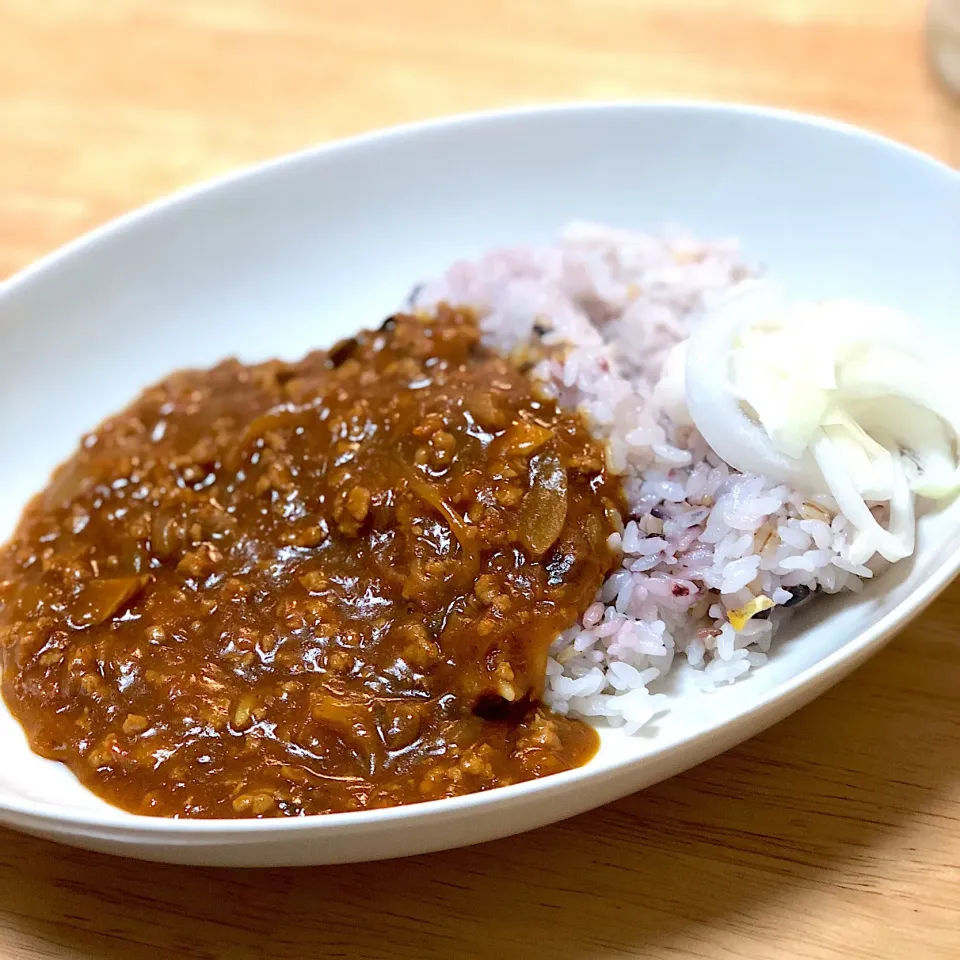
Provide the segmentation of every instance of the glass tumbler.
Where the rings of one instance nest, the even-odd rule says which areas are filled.
[[[934,68],[945,83],[954,93],[960,96],[960,0],[929,0],[927,24],[927,37],[929,53]]]

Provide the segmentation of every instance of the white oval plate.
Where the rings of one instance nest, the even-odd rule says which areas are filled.
[[[572,217],[652,230],[675,221],[706,237],[734,234],[799,296],[857,295],[905,308],[954,344],[960,332],[960,175],[914,151],[841,124],[762,109],[692,104],[640,104],[533,109],[451,119],[380,133],[298,154],[178,195],[111,224],[0,285],[0,449],[5,451],[0,489],[0,536],[10,535],[20,508],[87,429],[127,403],[143,386],[179,366],[209,364],[233,352],[247,359],[298,355],[363,325],[374,325],[398,305],[416,280],[439,273],[450,261],[502,243],[549,240]],[[225,865],[314,864],[391,857],[463,845],[519,832],[587,810],[686,769],[756,733],[812,699],[872,654],[952,578],[960,566],[960,503],[921,520],[917,556],[854,596],[816,603],[775,646],[770,662],[747,679],[712,696],[696,692],[682,673],[670,712],[637,737],[606,729],[598,756],[581,770],[482,794],[395,809],[282,821],[174,821],[139,817],[116,810],[87,793],[64,767],[32,755],[16,722],[0,709],[0,823],[89,849],[172,862]]]

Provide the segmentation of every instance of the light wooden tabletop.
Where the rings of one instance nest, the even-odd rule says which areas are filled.
[[[383,864],[260,872],[188,869],[113,860],[3,832],[0,850],[0,956],[13,960],[61,957],[119,960],[146,958],[430,958],[511,957],[583,960],[598,958],[958,958],[960,947],[960,588],[955,588],[872,662],[815,704],[743,747],[638,796],[530,835],[456,852]],[[585,98],[675,96],[756,101],[829,114],[874,128],[960,165],[960,108],[939,90],[924,66],[921,0],[356,0],[0,0],[0,278],[84,230],[181,185],[304,145],[399,121],[499,105]]]

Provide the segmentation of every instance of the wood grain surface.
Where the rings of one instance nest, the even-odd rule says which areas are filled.
[[[960,958],[960,589],[955,588],[879,656],[817,703],[748,744],[669,782],[590,814],[517,838],[446,854],[379,864],[279,871],[217,871],[149,865],[81,853],[3,831],[0,849],[0,957],[14,960],[180,958],[471,958],[808,958]],[[349,0],[0,0],[0,278],[98,223],[184,184],[304,145],[395,122],[498,105],[589,98],[669,96],[747,100],[825,113],[871,127],[960,165],[960,108],[939,89],[926,68],[919,0]]]

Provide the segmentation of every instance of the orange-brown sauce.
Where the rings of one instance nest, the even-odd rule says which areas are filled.
[[[0,621],[4,698],[39,754],[65,762],[96,794],[133,812],[165,816],[228,817],[299,815],[379,807],[462,794],[554,773],[586,762],[597,747],[593,729],[539,707],[548,645],[588,605],[615,559],[606,545],[621,497],[598,448],[577,418],[538,398],[527,375],[483,347],[471,315],[444,309],[434,319],[394,316],[381,327],[293,364],[225,362],[211,370],[176,372],[87,437],[27,509],[13,540],[0,551]]]

